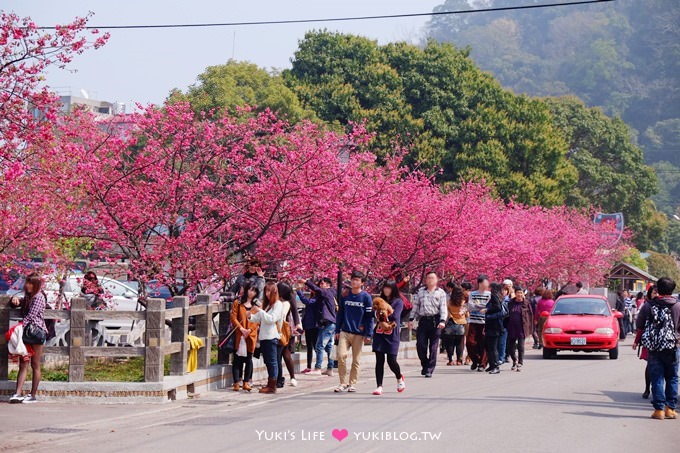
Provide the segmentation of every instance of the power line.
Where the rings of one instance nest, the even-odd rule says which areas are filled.
[[[280,20],[237,22],[213,23],[181,24],[135,25],[117,25],[87,26],[83,28],[88,29],[109,30],[116,29],[146,29],[169,28],[193,28],[216,27],[251,26],[312,23],[325,22],[337,22],[371,20],[434,16],[440,16],[488,12],[494,12],[511,11],[555,7],[581,5],[612,2],[616,0],[585,0],[583,1],[554,3],[548,4],[503,7],[450,11],[437,11],[422,13],[414,13],[383,15],[327,18]],[[55,30],[57,26],[43,26],[36,29],[45,30]]]

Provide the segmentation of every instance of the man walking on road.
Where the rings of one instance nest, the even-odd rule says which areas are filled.
[[[489,281],[486,275],[482,274],[478,276],[478,290],[470,293],[468,304],[468,309],[470,313],[468,335],[466,341],[468,355],[472,362],[471,369],[483,372],[486,363],[485,342],[484,332],[485,324],[485,316],[483,310],[485,310],[491,296],[489,289]]]
[[[435,368],[436,364],[440,336],[448,315],[446,292],[438,287],[438,275],[432,271],[426,274],[426,287],[421,288],[414,299],[412,311],[410,317],[410,329],[414,318],[418,320],[416,349],[422,366],[421,374],[427,378],[431,378]]]
[[[637,334],[633,346],[634,350],[640,344],[648,349],[648,368],[650,376],[652,393],[652,403],[655,410],[651,417],[655,419],[675,419],[678,399],[678,369],[680,357],[680,303],[671,295],[677,285],[672,279],[665,277],[658,280],[657,284],[659,296],[643,306],[640,310],[637,320]]]
[[[362,288],[366,278],[364,274],[355,270],[351,275],[351,289],[347,295],[342,297],[337,314],[336,333],[338,337],[337,355],[338,361],[338,371],[340,379],[340,385],[333,391],[337,393],[345,391],[356,392],[355,386],[357,382],[360,369],[360,359],[365,337],[371,337],[373,333],[373,320],[372,297]],[[347,376],[347,357],[349,347],[352,351],[352,364],[348,385]]]

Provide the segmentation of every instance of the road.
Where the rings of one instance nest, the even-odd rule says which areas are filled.
[[[34,405],[0,405],[0,451],[24,452],[116,452],[125,451],[202,452],[422,452],[431,449],[443,452],[567,452],[666,451],[677,450],[680,439],[680,420],[651,421],[651,404],[642,398],[644,364],[632,352],[629,338],[621,347],[620,360],[610,360],[601,354],[561,354],[558,360],[546,361],[535,351],[529,350],[522,373],[511,372],[507,364],[500,375],[494,376],[470,371],[469,367],[445,367],[444,356],[440,356],[440,365],[431,379],[421,378],[416,360],[402,361],[408,390],[398,395],[393,377],[386,373],[386,393],[380,397],[371,395],[375,385],[372,368],[362,370],[357,393],[334,394],[331,389],[337,384],[337,378],[301,376],[299,388],[287,387],[275,396],[235,393],[230,390],[207,393],[195,399],[164,404],[116,405],[42,402]]]

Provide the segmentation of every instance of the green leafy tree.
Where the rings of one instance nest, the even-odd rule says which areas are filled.
[[[211,66],[198,76],[198,83],[192,86],[185,92],[176,89],[172,91],[169,98],[176,101],[189,101],[195,111],[203,111],[227,109],[232,111],[238,107],[246,105],[255,107],[258,112],[268,108],[280,115],[287,117],[293,123],[305,119],[315,119],[314,113],[302,107],[296,95],[285,84],[280,74],[275,71],[268,71],[248,62],[239,62],[231,60],[223,65]]]
[[[672,256],[655,252],[651,252],[647,259],[649,273],[658,278],[665,277],[669,277],[676,281],[680,281],[680,269],[676,260]]]
[[[460,50],[451,45],[429,42],[423,49],[403,42],[381,46],[367,38],[324,31],[308,32],[301,42],[292,62],[292,68],[283,74],[288,85],[296,92],[304,107],[312,109],[323,121],[344,125],[365,121],[368,130],[375,133],[375,145],[386,155],[399,145],[406,145],[411,151],[406,161],[412,165],[441,170],[438,179],[443,182],[458,182],[461,178],[483,180],[494,186],[500,196],[524,203],[550,206],[563,203],[576,180],[576,170],[566,159],[566,142],[555,128],[548,108],[540,101],[512,94],[474,64],[465,50]]]
[[[647,261],[641,255],[640,251],[634,248],[621,260],[624,262],[632,265],[646,271],[648,267]]]
[[[550,98],[545,100],[553,116],[556,127],[563,132],[569,145],[568,160],[578,169],[578,181],[569,196],[568,203],[574,206],[584,206],[593,205],[599,207],[605,212],[623,212],[627,222],[637,234],[636,245],[641,246],[661,239],[662,233],[653,228],[654,221],[661,221],[654,216],[655,206],[645,201],[657,191],[656,178],[652,167],[645,165],[641,149],[631,142],[629,127],[618,118],[609,118],[599,109],[586,107],[582,101],[572,97],[564,98]]]

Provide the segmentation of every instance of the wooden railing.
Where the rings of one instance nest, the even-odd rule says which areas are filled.
[[[218,317],[217,332],[226,332],[229,322],[229,307],[223,303],[217,304],[211,303],[209,295],[198,295],[196,304],[190,306],[188,297],[179,296],[173,298],[173,308],[167,309],[165,299],[148,299],[145,311],[98,311],[86,309],[86,299],[78,297],[72,299],[70,311],[60,310],[45,310],[45,319],[66,320],[70,321],[70,334],[67,346],[45,346],[44,352],[68,357],[68,382],[80,382],[84,380],[86,359],[93,357],[144,357],[144,382],[159,382],[163,380],[165,355],[170,355],[170,375],[184,375],[187,371],[189,322],[190,316],[195,318],[192,334],[202,339],[204,346],[198,350],[198,370],[210,367],[211,357],[211,345],[218,343],[218,336],[213,335],[213,318]],[[105,320],[131,320],[137,323],[144,322],[143,346],[92,346],[91,328],[96,322]],[[11,306],[9,297],[0,297],[0,380],[8,380],[9,360],[7,344],[4,334],[9,330],[11,321],[21,319],[20,311]],[[220,352],[217,363],[227,363],[228,357]],[[170,343],[166,342],[166,328],[170,329]]]

